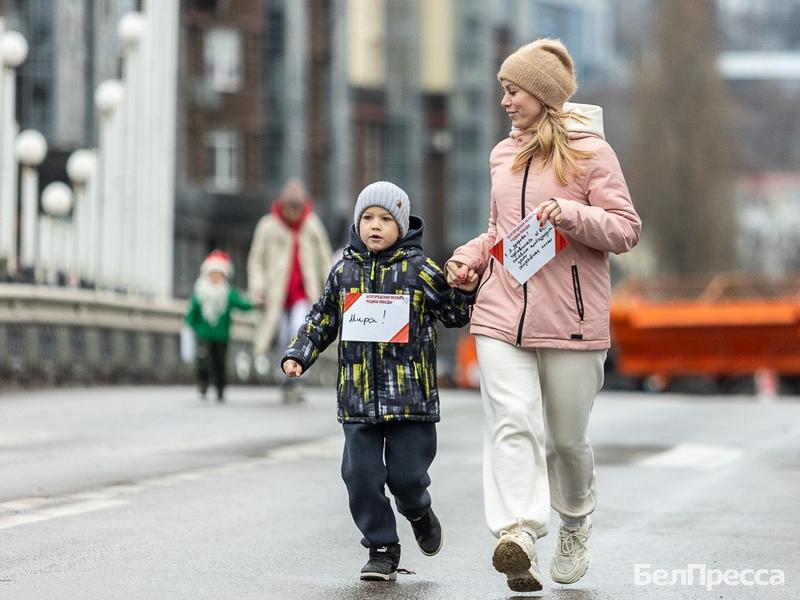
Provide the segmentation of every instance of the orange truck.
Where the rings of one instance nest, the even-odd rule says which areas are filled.
[[[677,378],[698,376],[710,382],[750,380],[756,388],[769,393],[769,387],[777,387],[778,378],[795,379],[800,375],[800,275],[777,280],[754,274],[728,273],[704,277],[661,278],[652,280],[628,280],[617,288],[612,298],[611,317],[612,346],[609,365],[613,374],[626,377],[649,389],[664,389]],[[457,383],[465,387],[475,387],[477,379],[474,345],[471,339],[462,339],[457,346]]]

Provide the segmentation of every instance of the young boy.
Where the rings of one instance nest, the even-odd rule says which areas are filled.
[[[228,341],[230,337],[231,313],[233,309],[248,311],[252,309],[252,305],[234,288],[227,282],[233,274],[233,266],[228,254],[219,250],[214,250],[204,260],[201,266],[201,272],[196,282],[186,318],[188,325],[194,330],[197,340],[196,370],[201,399],[205,399],[211,373],[217,390],[217,402],[223,402],[226,379],[225,371]]]
[[[339,343],[338,419],[343,425],[345,444],[341,473],[348,491],[351,515],[363,536],[361,544],[369,549],[369,560],[361,571],[361,580],[395,580],[401,552],[394,514],[383,488],[388,485],[400,513],[409,520],[417,542],[424,555],[436,555],[442,544],[441,526],[431,507],[428,469],[436,453],[436,423],[440,419],[436,367],[436,319],[449,328],[467,325],[477,283],[462,286],[470,295],[449,288],[441,269],[422,252],[422,220],[410,214],[410,202],[406,193],[396,185],[383,181],[368,185],[357,198],[350,243],[329,274],[323,293],[282,358],[282,367],[288,376],[297,377],[310,368],[321,352],[342,333],[345,300],[353,301],[352,293],[374,293],[408,298],[408,342],[370,342],[348,332]]]

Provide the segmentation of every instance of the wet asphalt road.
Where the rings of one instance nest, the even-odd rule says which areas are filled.
[[[415,546],[409,525],[401,521],[402,566],[415,572],[392,583],[361,583],[357,574],[366,557],[347,511],[346,492],[338,474],[342,439],[329,390],[315,390],[305,406],[281,406],[275,388],[233,388],[225,406],[199,402],[190,388],[94,388],[0,395],[0,597],[4,600],[87,599],[499,599],[529,597],[568,600],[646,598],[800,598],[798,494],[800,490],[800,398],[786,398],[767,404],[745,397],[710,398],[604,393],[596,402],[591,433],[597,459],[600,503],[594,518],[590,572],[577,585],[561,586],[547,580],[543,593],[514,596],[490,565],[493,542],[483,523],[480,477],[481,412],[477,394],[444,391],[438,456],[431,473],[434,502],[446,532],[441,554],[425,558]],[[781,569],[785,585],[702,585],[697,574],[690,583],[680,573],[693,563],[711,570],[762,570],[762,580]],[[662,570],[679,585],[636,585],[635,567],[648,576]],[[538,543],[541,570],[546,574],[555,536],[551,534]]]

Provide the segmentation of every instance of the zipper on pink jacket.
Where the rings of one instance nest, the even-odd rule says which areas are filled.
[[[516,346],[521,346],[524,321],[526,313],[528,300],[527,295],[527,281],[523,285],[523,308],[518,327]],[[527,161],[524,174],[521,195],[521,220],[525,218],[526,214],[525,205],[525,197],[528,177],[532,159],[532,155]]]

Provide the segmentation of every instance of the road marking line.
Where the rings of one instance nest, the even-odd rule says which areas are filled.
[[[56,507],[3,518],[0,518],[0,530],[22,525],[28,524],[104,510],[128,503],[123,500],[91,500],[86,502]]]
[[[268,452],[267,456],[275,461],[286,460],[296,460],[306,458],[333,458],[337,457],[341,454],[343,441],[340,436],[330,436],[319,440],[276,448]]]
[[[27,498],[9,501],[0,503],[0,512],[18,512],[31,510],[52,502],[51,498],[41,497],[30,497],[32,498]]]
[[[690,443],[685,443],[677,445],[670,449],[650,456],[639,461],[639,465],[648,467],[681,468],[691,468],[703,470],[715,470],[737,460],[743,455],[743,451],[737,448]]]
[[[334,458],[340,456],[342,440],[339,436],[330,436],[322,439],[278,447],[267,451],[266,456],[246,459],[223,464],[142,479],[134,483],[118,483],[86,492],[50,497],[34,497],[8,501],[0,503],[0,529],[7,528],[111,508],[128,503],[128,500],[112,499],[112,497],[131,496],[153,488],[166,487],[206,479],[215,475],[223,475],[253,469],[264,466],[311,458]],[[16,513],[6,516],[2,513]]]

